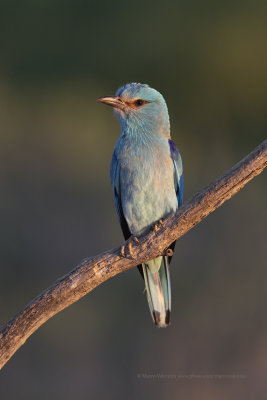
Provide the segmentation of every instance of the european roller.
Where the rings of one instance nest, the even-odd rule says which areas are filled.
[[[183,199],[183,173],[182,160],[179,152],[170,135],[170,125],[167,105],[162,95],[157,91],[146,84],[132,83],[123,86],[118,89],[115,96],[103,97],[98,99],[98,101],[112,106],[121,126],[121,134],[115,146],[111,163],[110,173],[116,210],[125,239],[133,235],[137,237],[147,232],[157,221],[173,214],[182,203]],[[169,265],[172,257],[162,255],[137,267],[144,278],[148,302],[153,321],[159,327],[164,327],[170,325],[171,307],[171,289]],[[176,242],[169,247],[173,250]]]

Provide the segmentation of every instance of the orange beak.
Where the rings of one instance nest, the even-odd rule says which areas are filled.
[[[125,105],[123,101],[122,101],[120,97],[116,96],[110,96],[106,97],[101,97],[97,99],[97,101],[111,106],[115,108],[123,109]]]

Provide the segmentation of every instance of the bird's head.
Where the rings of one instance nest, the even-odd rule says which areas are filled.
[[[153,134],[158,134],[169,137],[170,135],[169,117],[166,103],[163,97],[159,92],[145,84],[135,83],[131,83],[123,86],[118,89],[115,96],[102,97],[97,100],[100,102],[112,106],[121,126],[123,131],[129,131],[138,133]]]

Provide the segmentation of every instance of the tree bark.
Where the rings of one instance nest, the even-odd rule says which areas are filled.
[[[78,300],[106,280],[132,267],[166,253],[169,245],[187,232],[235,194],[254,177],[261,173],[267,164],[267,139],[263,143],[222,176],[188,200],[175,214],[156,224],[152,230],[142,237],[131,237],[122,245],[94,257],[85,259],[69,273],[59,279],[34,299],[21,311],[4,326],[0,333],[0,370],[12,356],[39,327],[56,314]]]

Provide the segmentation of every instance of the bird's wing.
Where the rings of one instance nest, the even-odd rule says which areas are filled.
[[[125,240],[127,240],[131,235],[127,222],[124,215],[122,204],[121,194],[120,173],[120,166],[117,158],[115,153],[114,151],[112,159],[110,170],[110,174],[112,185],[114,201],[116,209],[119,219],[121,227]],[[137,267],[142,277],[144,278],[143,272],[142,265],[138,265]]]
[[[183,170],[182,159],[180,154],[175,144],[172,140],[169,140],[170,152],[174,167],[174,184],[178,202],[178,207],[182,206],[183,198],[184,187],[183,182]]]
[[[114,152],[112,158],[110,170],[110,174],[113,192],[114,201],[116,209],[125,240],[127,240],[131,235],[127,222],[125,218],[123,210],[121,197],[120,178],[120,166],[117,159],[115,152]]]
[[[175,144],[172,140],[169,140],[170,152],[173,163],[174,169],[174,186],[177,198],[179,208],[182,204],[183,200],[183,193],[184,189],[183,184],[183,172],[182,159],[180,154]],[[173,242],[170,246],[170,247],[174,252],[175,244],[177,242]],[[168,259],[169,263],[171,262],[172,256],[169,256]]]

